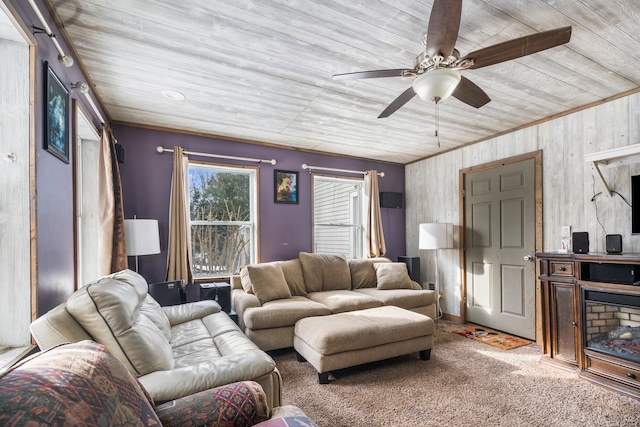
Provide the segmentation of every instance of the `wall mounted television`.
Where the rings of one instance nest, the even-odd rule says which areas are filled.
[[[640,175],[635,175],[631,177],[631,194],[632,216],[632,234],[640,234]]]

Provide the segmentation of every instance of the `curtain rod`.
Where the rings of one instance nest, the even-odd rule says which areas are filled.
[[[98,109],[92,98],[88,92],[85,92],[84,95],[88,101],[93,110],[102,124],[106,124],[105,120]]]
[[[204,153],[198,152],[184,151],[185,154],[206,157],[219,158],[235,160],[255,162],[261,163],[264,162],[274,165],[276,164],[276,160],[274,159],[269,160],[265,160],[253,158],[249,158],[232,156]],[[163,146],[158,146],[156,150],[158,153],[169,152],[174,152],[174,150],[162,147]]]
[[[366,175],[368,171],[361,171],[342,169],[333,168],[316,166],[311,166],[306,164],[302,164],[302,169],[306,169],[311,170],[315,169],[319,170],[323,170],[339,172],[358,174]],[[376,174],[382,177],[386,176],[385,175],[384,172],[379,172]]]
[[[43,33],[47,35],[50,39],[59,54],[58,56],[58,60],[63,66],[67,67],[71,67],[74,62],[72,58],[64,52],[61,46],[57,40],[55,34],[53,34],[46,20],[39,9],[34,0],[28,0],[28,1],[41,24],[42,28],[37,27],[33,26],[35,30],[34,34]]]

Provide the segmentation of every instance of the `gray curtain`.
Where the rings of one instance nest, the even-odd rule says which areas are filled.
[[[191,241],[188,176],[188,157],[182,148],[176,146],[174,148],[172,181],[170,203],[168,248],[166,281],[182,280],[186,283],[192,283],[193,276],[192,271]]]
[[[368,257],[372,258],[384,256],[386,252],[386,248],[382,224],[379,198],[378,175],[376,170],[368,170],[365,176],[365,195],[368,201],[366,221],[365,250],[368,249]]]

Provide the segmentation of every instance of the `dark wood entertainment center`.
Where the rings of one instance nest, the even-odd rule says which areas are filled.
[[[578,372],[581,377],[617,391],[640,399],[640,254],[590,254],[538,253],[539,281],[541,294],[543,339],[542,360]]]

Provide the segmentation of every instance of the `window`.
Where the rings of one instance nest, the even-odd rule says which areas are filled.
[[[360,179],[350,179],[329,177],[317,175],[313,175],[313,206],[314,228],[314,253],[343,255],[349,259],[363,257],[363,237],[364,233],[363,220],[364,204],[363,187],[364,181]]]
[[[191,232],[194,278],[225,276],[237,273],[242,265],[255,263],[257,258],[256,201],[256,168],[239,168],[198,164],[189,164],[189,175]]]
[[[111,272],[101,270],[99,243],[101,231],[100,224],[100,194],[98,182],[98,174],[100,159],[100,137],[96,129],[76,102],[74,107],[77,130],[74,155],[75,159],[75,190],[76,216],[77,280],[78,287],[88,283]]]

